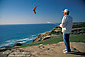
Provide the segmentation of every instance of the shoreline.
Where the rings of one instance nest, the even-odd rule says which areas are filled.
[[[25,45],[30,43],[32,43],[33,40],[35,39],[38,35],[45,33],[45,32],[48,32],[51,31],[54,27],[51,29],[47,31],[41,33],[38,33],[38,34],[33,34],[33,35],[31,35],[31,38],[28,38],[28,39],[32,39],[32,40],[27,41],[29,42],[29,43],[24,43],[24,44],[23,43],[20,43],[22,44]],[[17,40],[26,39],[26,38],[20,38],[20,39],[8,40],[4,42],[7,42],[7,41],[17,41]],[[8,47],[8,46],[11,46],[12,47],[14,44],[11,45],[6,45],[6,46],[0,46],[0,49],[1,47]],[[29,25],[29,24],[23,24],[23,25]],[[15,44],[20,42],[16,42]],[[2,44],[1,45],[4,45],[5,43]],[[35,35],[35,37],[32,36]],[[9,42],[12,43],[12,42]],[[20,25],[21,25],[21,24]],[[33,38],[33,39],[32,38]],[[22,41],[23,42],[23,41]],[[30,42],[31,41],[31,42]]]

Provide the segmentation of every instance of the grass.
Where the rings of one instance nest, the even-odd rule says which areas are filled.
[[[58,35],[56,38],[56,36],[52,37],[49,39],[43,41],[33,42],[19,47],[15,47],[18,48],[25,47],[38,45],[41,44],[45,45],[50,44],[58,43],[59,42],[63,41],[63,36],[62,35]],[[71,33],[70,38],[70,42],[81,42],[85,43],[85,34],[73,35]]]
[[[70,41],[73,42],[81,42],[85,43],[85,34],[80,34],[78,35],[70,35]]]

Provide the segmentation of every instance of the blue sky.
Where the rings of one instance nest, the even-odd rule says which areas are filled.
[[[0,24],[32,24],[47,23],[60,23],[62,19],[63,15],[63,12],[62,11],[66,8],[70,10],[70,14],[73,18],[73,21],[76,22],[85,22],[85,0],[0,0]],[[33,9],[36,5],[37,7],[36,12],[38,13],[36,14],[33,13]]]

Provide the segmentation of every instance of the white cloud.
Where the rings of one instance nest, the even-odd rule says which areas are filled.
[[[52,23],[48,21],[47,23]]]

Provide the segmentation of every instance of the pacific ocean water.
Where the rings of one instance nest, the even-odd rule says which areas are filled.
[[[16,43],[28,44],[28,43],[32,42],[32,40],[36,38],[39,34],[52,30],[54,27],[58,25],[59,24],[19,24],[21,25],[17,24],[19,25],[0,25],[0,47],[5,46],[12,46]]]

